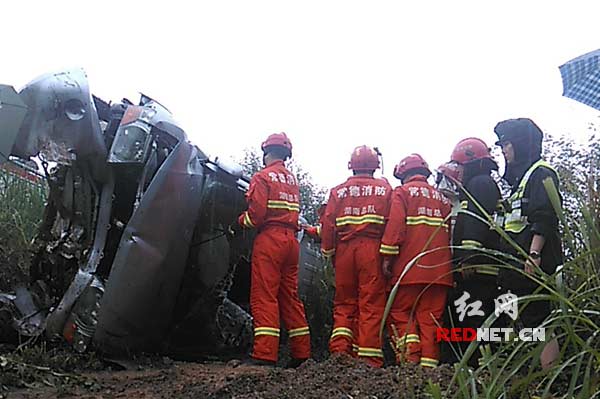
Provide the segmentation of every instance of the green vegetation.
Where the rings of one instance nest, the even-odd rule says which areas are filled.
[[[32,242],[42,217],[47,193],[47,189],[43,180],[34,181],[15,174],[16,166],[10,164],[10,168],[0,168],[0,291],[7,291],[15,282],[26,280],[27,272],[32,250]]]
[[[566,257],[563,268],[552,275],[547,275],[539,271],[531,277],[539,287],[537,291],[519,301],[520,310],[533,301],[549,300],[554,310],[541,326],[546,328],[546,342],[504,342],[491,348],[473,341],[462,355],[461,361],[454,365],[455,373],[449,385],[429,384],[430,397],[473,398],[529,398],[533,397],[552,398],[591,398],[600,396],[600,266],[598,262],[600,251],[600,144],[592,134],[590,144],[578,145],[569,139],[549,140],[546,157],[560,173],[564,205],[561,209],[558,192],[550,180],[544,183],[562,224],[563,242]],[[541,368],[540,355],[545,347],[553,338],[558,342],[560,353],[558,360],[545,370]],[[482,250],[497,258],[499,267],[509,267],[506,254]],[[469,367],[469,359],[473,356],[480,356],[480,367]],[[497,317],[491,314],[482,327],[489,327]],[[500,230],[490,218],[487,222],[493,229]]]
[[[460,362],[453,365],[454,375],[446,380],[430,380],[424,388],[430,398],[528,398],[537,396],[551,398],[600,398],[600,142],[594,137],[596,126],[590,125],[590,142],[580,146],[570,139],[548,140],[545,157],[560,173],[563,205],[561,209],[555,189],[550,183],[547,188],[561,219],[565,260],[562,270],[550,276],[539,273],[531,277],[540,285],[540,291],[519,302],[520,308],[535,300],[550,300],[554,310],[544,323],[547,341],[554,337],[559,344],[560,354],[557,362],[544,371],[540,364],[540,356],[546,342],[504,342],[491,348],[474,342],[465,351]],[[46,187],[0,169],[0,291],[6,291],[15,280],[24,278],[32,248],[31,244],[42,216],[47,191]],[[0,374],[5,378],[0,385],[25,386],[41,378],[56,386],[75,377],[70,374],[78,369],[56,353],[42,346],[23,347],[9,355],[0,356]],[[331,324],[331,305],[333,289],[333,270],[330,265],[319,271],[318,283],[308,295],[307,311],[311,326],[323,326],[320,331],[314,333],[314,346],[326,348]],[[305,192],[302,199],[313,213],[323,199],[324,190],[311,182],[310,176],[304,175],[301,168],[296,170]],[[261,165],[255,152],[248,152],[242,162],[250,174]],[[494,252],[500,267],[509,267],[506,255]],[[482,361],[479,367],[470,367],[469,358],[480,355]],[[484,326],[490,325],[496,318],[491,314]],[[411,378],[399,368],[399,378]],[[490,218],[489,225],[497,229]],[[95,362],[96,358],[90,357],[89,362]]]

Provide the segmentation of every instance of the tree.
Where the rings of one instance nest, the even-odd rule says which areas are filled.
[[[566,135],[559,138],[548,136],[544,156],[558,172],[562,188],[563,202],[563,209],[567,224],[568,233],[573,235],[571,242],[577,246],[590,249],[597,248],[600,244],[600,142],[597,138],[598,128],[594,122],[590,122],[588,129],[589,139],[586,144],[578,143],[573,139]],[[567,257],[572,256],[576,249],[567,247],[566,252]]]
[[[317,212],[320,205],[324,203],[327,190],[314,182],[312,176],[299,164],[293,160],[287,163],[288,168],[296,175],[299,185],[301,215],[307,220],[309,224],[314,224],[318,223],[318,216]],[[262,168],[262,155],[259,149],[253,148],[246,148],[242,157],[238,161],[241,165],[245,174],[251,176]]]

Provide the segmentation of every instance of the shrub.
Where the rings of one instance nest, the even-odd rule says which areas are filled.
[[[16,282],[26,280],[29,261],[32,248],[32,242],[43,214],[47,192],[45,182],[21,167],[12,165],[8,167],[3,165],[0,169],[0,291],[8,290]]]

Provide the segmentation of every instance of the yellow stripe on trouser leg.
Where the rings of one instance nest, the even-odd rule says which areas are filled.
[[[377,348],[359,347],[358,350],[358,356],[365,357],[374,357],[383,358],[383,354],[382,350]]]
[[[404,345],[410,343],[420,343],[420,339],[419,335],[415,334],[406,334],[398,340],[398,344],[400,345]]]
[[[350,328],[342,327],[338,327],[334,329],[333,328],[332,334],[330,339],[332,339],[338,336],[345,336],[351,339],[353,338],[353,333],[351,329]]]
[[[419,335],[415,334],[405,334],[405,335],[399,338],[395,339],[395,347],[397,351],[402,352],[406,350],[405,346],[408,344],[413,343],[420,343],[420,339]]]
[[[428,358],[424,357],[421,357],[420,361],[420,365],[424,367],[429,367],[434,368],[438,366],[439,362],[437,359]]]
[[[392,246],[388,245],[382,244],[380,246],[380,253],[386,255],[398,255],[399,253],[399,246]]]
[[[308,335],[310,334],[309,327],[307,326],[305,327],[303,327],[289,330],[288,332],[288,336],[291,338],[299,336]]]
[[[266,335],[278,337],[280,336],[280,330],[279,328],[265,327],[258,327],[254,329],[254,336]]]

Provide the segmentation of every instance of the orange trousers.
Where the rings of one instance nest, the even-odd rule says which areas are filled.
[[[359,357],[375,367],[381,367],[383,363],[382,343],[379,336],[379,332],[386,300],[385,283],[381,269],[381,258],[379,252],[380,240],[375,238],[358,237],[345,242],[340,242],[336,245],[335,264],[335,277],[336,289],[334,301],[333,329],[329,345],[331,353],[346,353],[353,355],[356,349]]]
[[[436,367],[439,363],[439,344],[435,341],[437,328],[442,326],[442,318],[447,298],[448,286],[415,284],[413,285],[401,285],[398,291],[387,321],[388,328],[396,358],[397,363],[405,361],[419,363],[425,367]]]
[[[287,329],[291,350],[291,357],[298,359],[306,359],[310,357],[310,335],[303,305],[298,296],[297,288],[298,284],[298,273],[299,245],[294,231],[283,227],[274,226],[267,227],[256,236],[253,247],[252,260],[250,304],[254,323],[254,341],[252,357],[256,359],[271,361],[277,361],[280,335],[280,317]]]

